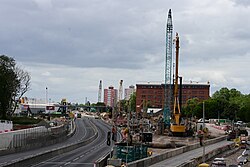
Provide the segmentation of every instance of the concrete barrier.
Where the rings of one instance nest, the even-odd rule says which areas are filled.
[[[36,164],[45,160],[61,154],[68,152],[83,146],[88,144],[98,137],[98,134],[96,126],[91,122],[93,128],[95,132],[95,133],[93,136],[86,140],[71,144],[57,148],[40,153],[26,157],[25,157],[21,159],[15,160],[11,162],[9,162],[5,164],[0,164],[6,167],[10,167],[25,166],[29,166],[32,164]]]
[[[76,129],[75,122],[76,121],[71,121],[71,129],[69,133],[68,134],[64,133],[61,134],[60,137],[53,138],[48,135],[49,131],[51,131],[49,128],[49,130],[43,126],[31,128],[32,129],[25,129],[13,131],[8,133],[0,134],[0,136],[3,142],[0,142],[0,156],[19,152],[47,146],[62,142],[74,135]],[[34,143],[26,142],[25,137],[27,138],[28,134],[31,134],[34,133],[35,137],[39,139],[40,140],[35,140]],[[56,128],[61,127],[64,125],[59,125],[61,126],[53,127]],[[17,143],[16,144],[12,144],[13,140]],[[16,135],[20,135],[20,136],[15,136]],[[21,137],[23,137],[24,138],[20,138],[21,135]],[[20,141],[17,140],[19,139]]]
[[[196,144],[190,144],[192,145],[185,146],[171,150],[167,150],[167,151],[161,154],[155,155],[151,155],[153,156],[149,157],[135,161],[129,163],[128,166],[129,167],[142,167],[140,166],[146,167],[154,164],[172,157],[183,153],[200,147],[200,144],[198,143],[194,143]],[[226,139],[226,136],[222,136],[217,138],[211,139],[205,141],[205,145],[208,145],[216,143],[220,141],[222,141]]]
[[[103,167],[107,165],[107,161],[109,157],[110,159],[110,152],[106,154],[95,162],[95,167]],[[112,156],[112,152],[111,150],[111,154]]]
[[[236,144],[232,143],[225,146],[221,147],[220,147],[205,154],[205,161],[207,161],[213,158],[217,155],[228,150],[232,149],[235,145]],[[198,166],[201,162],[202,164],[202,158],[204,157],[200,156],[198,157],[196,157],[196,158],[182,164],[176,167],[191,167]]]

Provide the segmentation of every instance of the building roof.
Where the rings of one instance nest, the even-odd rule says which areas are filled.
[[[208,82],[204,82],[203,83],[201,82],[197,82],[192,81],[188,82],[184,82],[181,84],[186,85],[208,85],[206,86],[210,85],[210,84],[209,80]],[[163,85],[166,83],[158,82],[141,82],[139,83],[135,84],[137,85]]]

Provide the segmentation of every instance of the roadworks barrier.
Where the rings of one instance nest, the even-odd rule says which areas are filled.
[[[29,166],[32,164],[36,164],[50,158],[64,153],[69,152],[73,150],[86,145],[90,143],[99,136],[98,135],[98,134],[96,126],[92,123],[91,123],[95,133],[93,136],[86,140],[71,144],[54,149],[40,153],[30,156],[22,158],[15,161],[9,162],[5,164],[1,164],[2,166],[7,167],[16,167],[25,166]]]
[[[175,156],[191,150],[193,150],[200,147],[200,144],[198,143],[194,143],[196,144],[193,144],[170,150],[168,150],[165,152],[161,154],[155,155],[153,155],[149,157],[142,159],[138,160],[128,163],[128,167],[146,167],[155,164],[159,162]],[[222,136],[217,138],[211,139],[205,141],[205,145],[208,145],[216,143],[221,141],[226,140],[226,136]]]

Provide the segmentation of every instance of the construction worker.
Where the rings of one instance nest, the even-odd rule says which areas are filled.
[[[200,144],[201,147],[203,144],[203,137],[204,133],[203,135],[204,132],[201,130],[198,131],[198,136]]]

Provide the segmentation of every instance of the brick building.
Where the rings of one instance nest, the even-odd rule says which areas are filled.
[[[115,90],[113,86],[109,86],[111,87],[108,87],[108,89],[104,89],[104,102],[107,106],[114,107],[117,101],[118,91],[116,88]]]
[[[142,110],[143,104],[143,100],[144,100],[148,103],[150,107],[155,108],[163,108],[164,104],[164,84],[152,84],[148,83],[146,84],[136,84],[136,111],[139,112]],[[206,84],[201,84],[195,83],[183,84],[182,87],[182,105],[185,105],[188,99],[197,98],[201,101],[205,100],[209,98],[210,90],[210,86],[209,82]],[[173,84],[172,87],[173,89]]]

